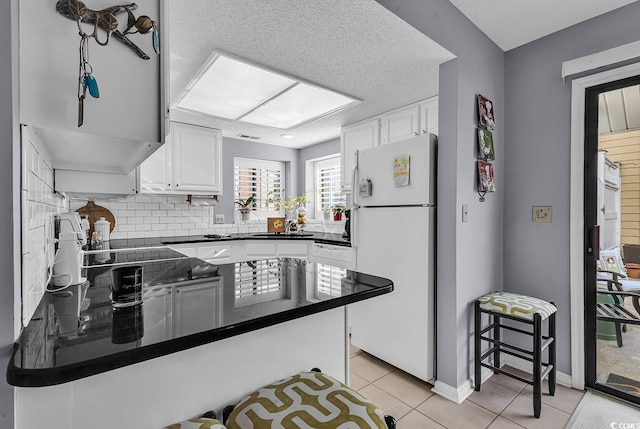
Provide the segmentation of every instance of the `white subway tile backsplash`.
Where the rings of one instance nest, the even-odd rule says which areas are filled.
[[[167,210],[161,210],[157,209],[159,210],[153,210],[152,212],[152,216],[159,217],[168,217]]]
[[[151,229],[151,225],[144,223],[143,224],[139,224],[135,225],[135,230],[138,231],[150,231]]]
[[[69,202],[53,192],[53,173],[49,156],[35,136],[30,130],[23,128],[21,190],[22,250],[22,321],[24,326],[28,323],[44,293],[54,255],[54,216],[68,210]]]
[[[128,208],[130,210],[140,210],[144,209],[144,203],[130,202],[129,201],[127,209]]]
[[[156,224],[152,224],[152,230],[159,231],[167,230],[167,224],[162,224],[158,223]]]

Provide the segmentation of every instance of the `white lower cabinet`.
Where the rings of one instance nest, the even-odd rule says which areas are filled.
[[[179,285],[175,287],[174,306],[175,330],[175,335],[179,337],[216,328],[220,326],[222,322],[222,280],[219,278],[207,282],[185,285]]]
[[[244,246],[246,258],[266,258],[287,257],[304,258],[308,256],[309,241],[275,240],[246,240]]]
[[[337,266],[346,269],[350,269],[352,270],[356,268],[356,263],[355,250],[351,247],[341,246],[319,243],[314,243],[310,246],[309,259],[313,262],[317,262]]]
[[[194,280],[166,285],[154,286],[145,288],[143,292],[143,309],[144,335],[142,339],[142,344],[152,344],[158,341],[163,341],[169,337],[182,336],[197,332],[209,330],[220,326],[222,319],[222,277],[213,277],[211,278]],[[201,317],[204,313],[208,317]]]

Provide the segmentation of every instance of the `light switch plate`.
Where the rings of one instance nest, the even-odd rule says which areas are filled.
[[[532,222],[537,223],[552,223],[552,206],[532,206]]]
[[[225,218],[224,214],[215,214],[215,224],[224,224],[225,222]]]

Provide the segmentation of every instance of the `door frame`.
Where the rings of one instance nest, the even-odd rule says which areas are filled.
[[[585,100],[587,88],[635,76],[640,75],[640,62],[572,80],[571,97],[571,157],[570,180],[570,276],[571,316],[571,372],[572,388],[583,390],[585,386],[585,320],[584,316],[585,302],[585,279],[584,275],[585,259],[584,245],[586,237],[584,233],[585,217],[584,179],[585,167]]]

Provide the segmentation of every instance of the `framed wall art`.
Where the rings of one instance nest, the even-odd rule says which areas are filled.
[[[489,130],[495,129],[495,123],[493,107],[493,102],[487,98],[479,94],[478,95],[479,119],[479,124],[483,127]]]
[[[495,183],[493,167],[492,163],[487,161],[478,161],[478,192],[495,192]]]
[[[491,131],[482,128],[478,128],[478,142],[479,158],[486,160],[495,160],[495,154],[493,140],[493,135]]]

